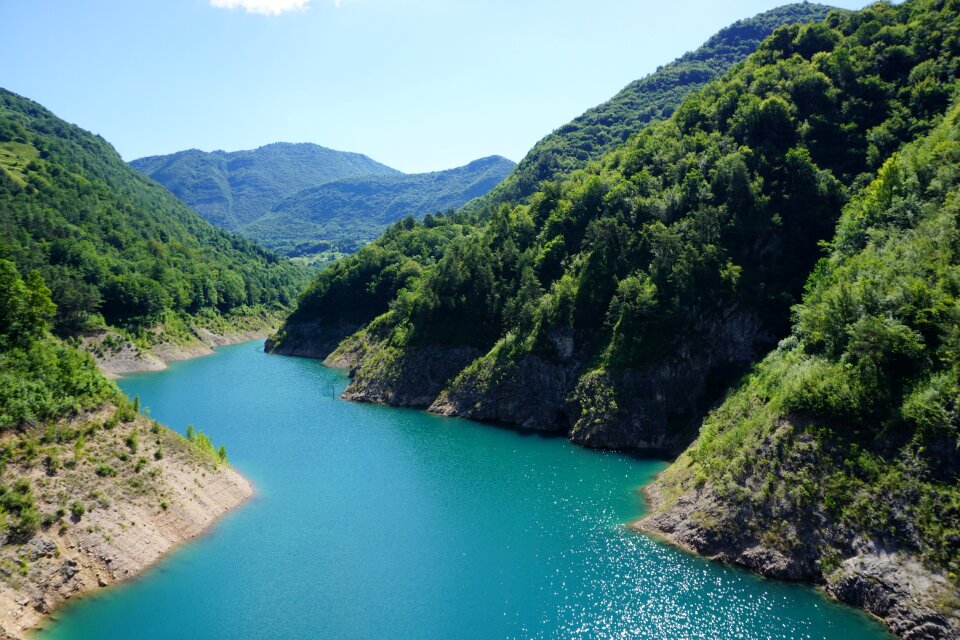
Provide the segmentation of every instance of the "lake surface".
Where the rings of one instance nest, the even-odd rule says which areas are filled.
[[[45,639],[363,639],[636,638],[669,640],[700,639],[888,639],[879,625],[860,612],[832,603],[812,588],[773,582],[696,558],[624,528],[624,523],[639,516],[644,508],[637,490],[666,464],[582,448],[565,441],[407,410],[350,403],[337,399],[347,377],[314,361],[266,355],[258,342],[222,348],[212,357],[173,364],[167,371],[129,376],[120,385],[131,395],[138,395],[156,419],[183,432],[191,422],[227,447],[232,464],[255,483],[258,496],[216,525],[210,534],[178,550],[143,578],[69,605],[39,637]]]

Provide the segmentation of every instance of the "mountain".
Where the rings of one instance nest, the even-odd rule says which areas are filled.
[[[220,151],[206,152],[194,149],[166,155],[141,158],[130,162],[133,167],[162,184],[181,200],[207,220],[219,227],[233,230],[262,216],[283,199],[303,189],[338,179],[377,175],[400,175],[398,171],[377,162],[361,154],[337,151],[313,144],[275,143],[252,150],[229,152]]]
[[[123,309],[125,327],[153,332],[153,323],[134,322],[126,312],[141,314],[147,308],[167,309],[192,300],[191,284],[209,285],[196,311],[224,320],[216,305],[230,311],[234,284],[248,302],[259,286],[271,288],[257,294],[257,302],[275,303],[295,289],[296,271],[237,237],[215,230],[162,189],[128,167],[104,141],[56,118],[37,104],[0,90],[0,435],[3,441],[0,489],[0,565],[17,568],[16,579],[0,580],[0,602],[31,604],[6,607],[0,622],[0,637],[19,638],[64,600],[134,576],[151,566],[161,555],[205,530],[216,518],[253,494],[249,483],[228,466],[225,448],[215,449],[206,435],[194,432],[186,439],[139,413],[139,402],[125,397],[72,335],[62,339],[51,333],[52,320],[66,333],[91,325],[97,313],[112,318]]]
[[[0,89],[0,257],[14,262],[21,275],[36,271],[51,291],[56,308],[52,327],[61,336],[113,327],[143,346],[169,338],[191,338],[190,325],[224,325],[239,316],[274,314],[293,301],[308,273],[249,241],[210,225],[158,184],[127,165],[109,144],[99,137],[61,120],[37,103]]]
[[[428,213],[457,209],[468,201],[486,194],[517,165],[499,155],[476,160],[462,167],[430,173],[356,177],[338,180],[303,190],[283,200],[264,216],[239,228],[241,234],[257,240],[268,248],[289,256],[303,256],[333,249],[341,253],[352,253],[381,234],[387,226],[407,216],[422,217]]]
[[[779,27],[747,60],[687,98],[668,119],[651,124],[586,168],[545,184],[524,203],[505,204],[475,224],[462,224],[446,245],[419,255],[412,228],[409,242],[396,237],[378,243],[379,251],[333,267],[301,296],[297,309],[271,344],[279,351],[317,349],[330,343],[336,326],[377,310],[383,313],[341,343],[326,361],[352,368],[345,398],[428,408],[429,411],[566,434],[571,440],[594,448],[632,449],[672,456],[689,447],[652,490],[657,512],[643,526],[667,534],[676,542],[778,577],[820,581],[838,598],[876,613],[901,638],[960,638],[960,429],[957,422],[958,108],[955,102],[960,87],[960,4],[938,0],[879,3],[857,12],[833,12],[823,22]],[[416,256],[364,272],[392,247]],[[351,302],[342,314],[326,302],[344,294]],[[398,292],[382,307],[382,295],[393,284]],[[459,218],[448,215],[442,228],[454,228]]]
[[[333,271],[320,273],[299,301],[299,305],[269,346],[277,351],[324,357],[347,335],[387,311],[390,299],[411,280],[404,277],[430,267],[440,253],[435,244],[438,224],[453,225],[457,237],[464,225],[479,225],[502,204],[516,204],[528,198],[543,180],[556,181],[599,157],[619,140],[625,140],[651,123],[669,116],[685,97],[703,88],[708,80],[718,76],[753,52],[761,41],[782,25],[823,19],[830,7],[811,3],[796,3],[765,12],[721,30],[699,49],[630,84],[615,97],[541,140],[505,180],[488,195],[474,200],[452,216],[432,217],[428,223],[393,229],[375,244],[337,262]]]
[[[960,405],[960,288],[960,104],[956,105],[932,134],[886,161],[875,180],[845,208],[828,254],[807,282],[803,301],[795,310],[793,331],[706,420],[696,442],[661,476],[650,492],[658,509],[642,525],[709,556],[723,556],[772,577],[822,582],[833,596],[869,608],[903,638],[960,638]]]
[[[521,202],[537,191],[542,181],[558,179],[598,159],[652,122],[668,118],[686,97],[722,75],[753,52],[761,42],[780,26],[824,19],[832,7],[816,3],[805,2],[785,5],[737,22],[721,30],[700,47],[659,68],[653,73],[628,85],[608,101],[593,108],[540,140],[524,157],[515,171],[487,196],[470,205],[471,210],[489,210],[505,202]]]

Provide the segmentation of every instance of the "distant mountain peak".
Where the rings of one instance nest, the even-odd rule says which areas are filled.
[[[158,181],[207,220],[224,228],[235,229],[258,218],[268,212],[276,202],[305,188],[343,178],[376,175],[397,175],[401,173],[362,154],[335,150],[312,143],[275,142],[250,150],[227,151],[219,150],[208,152],[197,149],[191,149],[171,154],[140,158],[129,163],[136,169]]]

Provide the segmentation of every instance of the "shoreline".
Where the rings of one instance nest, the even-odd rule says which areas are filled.
[[[62,619],[58,614],[68,607],[80,604],[85,600],[99,596],[108,591],[129,586],[141,580],[149,579],[152,573],[161,569],[164,562],[184,547],[214,534],[217,528],[228,517],[257,499],[256,487],[247,481],[251,490],[250,495],[214,518],[196,534],[178,541],[146,565],[137,573],[89,590],[78,592],[63,600],[47,613],[34,626],[23,629],[23,640],[37,640],[39,634],[45,631],[52,624],[59,623]],[[236,472],[243,480],[247,479]],[[6,640],[1,635],[0,640]]]
[[[0,640],[27,640],[35,638],[53,621],[56,612],[73,601],[99,594],[105,589],[145,577],[175,550],[212,532],[222,519],[257,496],[253,484],[229,465],[217,464],[195,452],[181,435],[140,414],[132,422],[119,424],[87,447],[113,447],[131,433],[156,434],[157,448],[166,451],[143,472],[120,468],[116,477],[101,477],[90,463],[49,474],[36,467],[10,468],[13,476],[30,478],[41,490],[41,513],[64,512],[64,495],[88,505],[80,517],[67,515],[43,529],[25,543],[3,548],[3,562],[21,565],[21,576],[8,571],[0,584]],[[213,354],[213,348],[263,338],[266,331],[236,331],[219,337],[185,357],[171,358],[169,362]],[[115,410],[107,406],[71,420],[73,426],[105,421]],[[144,481],[145,488],[132,497],[125,485],[134,479]],[[44,494],[58,495],[55,499],[45,500]]]
[[[213,355],[217,347],[227,346],[267,338],[273,333],[273,329],[268,326],[255,329],[244,330],[240,329],[219,334],[195,327],[193,339],[186,343],[171,341],[160,342],[144,352],[124,339],[122,347],[106,353],[96,353],[97,346],[119,335],[105,330],[82,337],[83,348],[93,355],[99,369],[106,377],[116,380],[128,374],[158,371],[165,370],[171,363]]]
[[[84,600],[96,597],[108,591],[128,586],[140,580],[148,579],[154,571],[162,569],[162,565],[170,556],[186,546],[213,534],[226,518],[257,498],[256,489],[251,483],[251,494],[212,519],[196,533],[178,540],[135,573],[83,590],[71,594],[59,602],[49,612],[43,613],[36,623],[23,629],[21,636],[9,636],[15,640],[34,640],[52,624],[60,622],[58,614],[66,608],[80,603]],[[246,479],[236,472],[239,477]]]
[[[745,570],[766,580],[776,580],[813,587],[831,601],[854,608],[876,621],[891,638],[915,638],[919,640],[960,640],[955,620],[936,612],[930,605],[941,591],[950,588],[943,577],[930,572],[914,558],[876,550],[863,552],[846,560],[832,573],[818,580],[815,575],[792,577],[776,573],[763,560],[775,557],[777,553],[759,544],[742,548],[743,544],[733,541],[726,544],[716,541],[709,543],[696,537],[699,528],[686,512],[695,508],[696,499],[680,497],[680,501],[665,511],[660,510],[666,501],[660,494],[659,475],[640,489],[646,505],[645,515],[628,523],[629,528],[687,553],[715,562]],[[926,584],[927,588],[915,593],[912,587],[917,584]],[[679,517],[684,528],[671,528]],[[698,549],[697,540],[706,545]]]

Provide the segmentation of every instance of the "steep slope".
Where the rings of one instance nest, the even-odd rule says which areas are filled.
[[[219,227],[233,230],[262,216],[283,199],[303,189],[338,179],[374,175],[399,175],[399,171],[381,164],[361,154],[338,151],[312,144],[274,143],[254,150],[205,152],[194,149],[167,155],[142,158],[130,162],[133,167],[162,184],[204,218]]]
[[[215,228],[186,207],[162,187],[128,166],[103,139],[61,120],[39,104],[0,89],[0,257],[12,260],[24,274],[37,269],[52,291],[57,310],[53,322],[55,331],[62,336],[116,328],[143,347],[166,339],[195,340],[197,326],[229,330],[239,315],[265,322],[291,302],[309,273],[233,234]]]
[[[279,354],[312,357],[327,357],[341,341],[387,309],[398,291],[411,283],[439,259],[450,243],[469,234],[474,228],[449,215],[435,215],[428,213],[420,222],[409,216],[389,227],[380,238],[360,249],[356,254],[335,262],[322,271],[301,294],[297,305],[279,332],[267,340],[265,350]]]
[[[541,182],[560,178],[600,158],[652,122],[668,118],[685,98],[719,77],[756,50],[757,46],[777,28],[784,25],[823,20],[832,7],[821,4],[804,2],[785,5],[737,22],[721,30],[699,48],[658,69],[652,74],[631,83],[608,101],[591,109],[542,139],[527,153],[514,172],[486,197],[470,204],[469,209],[476,211],[494,208],[503,202],[520,203],[537,191]]]
[[[500,182],[517,165],[506,158],[495,156],[476,160],[461,167],[437,172],[350,178],[331,182],[303,190],[283,200],[264,216],[239,228],[239,232],[262,243],[266,247],[288,256],[304,256],[332,250],[341,253],[352,253],[381,234],[387,226],[408,215],[420,218],[427,213],[456,209],[471,200],[487,193]]]
[[[204,434],[193,434],[188,440],[137,413],[137,401],[131,403],[98,372],[92,357],[48,334],[47,320],[56,312],[49,291],[36,271],[22,277],[11,260],[0,259],[0,514],[0,638],[19,638],[65,599],[137,575],[177,544],[197,535],[216,518],[251,496],[250,484],[227,466],[225,449],[216,450]]]
[[[443,256],[396,297],[387,315],[350,343],[366,345],[346,397],[361,400],[431,407],[434,411],[569,433],[573,439],[588,446],[677,450],[689,443],[704,412],[744,370],[789,331],[789,313],[819,255],[818,242],[831,237],[842,204],[889,155],[942,118],[958,74],[957,8],[949,3],[917,0],[894,6],[880,4],[855,14],[834,13],[825,23],[781,28],[746,63],[684,103],[668,122],[654,124],[597,165],[535,195],[529,205],[500,209],[484,227],[446,249]]]
[[[696,442],[666,471],[650,491],[658,510],[641,525],[703,553],[743,564],[768,575],[821,581],[836,597],[871,610],[904,638],[960,638],[960,335],[960,106],[926,139],[886,162],[876,180],[845,209],[828,256],[811,276],[802,304],[795,308],[793,332],[706,421]]]
[[[708,79],[718,76],[754,51],[761,40],[780,26],[822,18],[830,8],[812,3],[797,3],[763,13],[722,30],[700,49],[631,84],[610,101],[593,109],[579,119],[548,136],[535,147],[503,182],[488,195],[469,203],[448,220],[458,225],[478,225],[502,203],[517,204],[535,191],[542,180],[559,181],[571,171],[597,159],[612,146],[655,121],[669,116],[685,97],[702,88]],[[376,251],[376,258],[364,253],[340,259],[337,276],[342,285],[330,289],[330,274],[321,274],[300,300],[300,307],[271,343],[278,353],[293,353],[324,358],[330,353],[333,336],[345,337],[344,330],[368,323],[387,310],[389,301],[409,280],[394,278],[389,274],[410,273],[410,264],[416,264],[418,271],[433,264],[436,251],[421,252],[421,236],[432,237],[435,220],[432,216],[428,225],[416,223],[405,229],[394,229],[388,242],[394,249],[384,252]],[[351,291],[355,299],[350,306],[349,318],[338,317],[336,310],[341,304],[339,290]],[[389,296],[384,294],[382,288],[387,281],[395,286]],[[411,247],[412,254],[404,254],[402,247]],[[409,238],[399,239],[398,234],[407,234]]]

